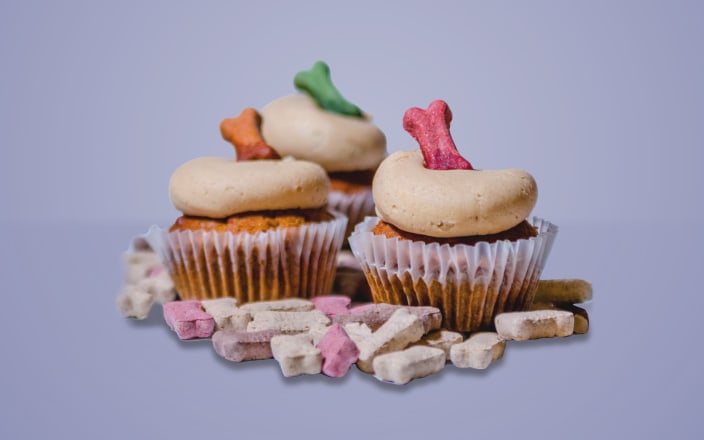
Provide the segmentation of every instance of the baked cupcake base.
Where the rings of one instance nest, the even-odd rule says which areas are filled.
[[[374,302],[385,302],[394,304],[434,306],[443,311],[443,328],[465,332],[493,328],[493,317],[499,313],[526,309],[532,303],[539,278],[557,232],[557,227],[547,221],[534,217],[530,222],[539,233],[536,237],[514,240],[499,240],[492,243],[480,242],[473,245],[458,244],[454,245],[414,241],[374,234],[372,230],[380,219],[368,216],[362,223],[358,224],[349,240],[352,251],[359,262],[370,286]]]
[[[289,297],[309,297],[331,293],[337,255],[344,239],[347,217],[338,213],[332,213],[332,220],[274,229],[253,233],[210,230],[164,230],[153,225],[147,236],[149,243],[159,254],[170,272],[179,295],[183,299],[207,299],[233,296],[240,303]]]

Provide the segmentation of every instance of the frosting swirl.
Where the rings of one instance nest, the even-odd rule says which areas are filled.
[[[318,163],[329,172],[355,171],[375,169],[386,155],[386,138],[382,131],[372,123],[369,117],[353,117],[322,110],[310,96],[301,93],[282,97],[266,105],[260,112],[262,116],[261,130],[264,139],[282,155],[288,155]]]
[[[408,232],[434,237],[455,237],[493,234],[507,230],[517,225],[529,215],[537,200],[537,186],[532,176],[525,171],[515,169],[501,170],[432,170],[424,167],[423,157],[420,151],[400,151],[391,155],[380,164],[373,181],[373,195],[377,214],[382,220]]]
[[[170,197],[174,206],[186,215],[214,218],[223,218],[239,213],[252,211],[316,208],[326,205],[330,183],[325,170],[316,163],[292,159],[276,160],[239,161],[216,157],[202,157],[190,161],[179,167],[173,174],[170,181]]]

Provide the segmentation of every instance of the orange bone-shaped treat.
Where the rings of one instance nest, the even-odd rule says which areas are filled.
[[[405,112],[403,120],[403,128],[417,140],[424,158],[424,164],[427,169],[442,170],[456,169],[473,170],[472,164],[460,155],[454,143],[449,130],[452,114],[447,104],[441,100],[436,100],[431,103],[426,110],[415,107],[411,108]]]
[[[220,123],[220,128],[223,138],[233,144],[236,151],[237,160],[241,161],[263,159],[280,159],[279,154],[263,140],[260,133],[261,117],[257,111],[253,108],[245,108],[238,117],[225,119]]]

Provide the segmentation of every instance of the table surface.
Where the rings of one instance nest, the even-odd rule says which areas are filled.
[[[132,237],[146,230],[148,225],[57,224],[49,226],[6,225],[2,234],[2,277],[6,291],[3,330],[6,337],[3,367],[0,438],[74,437],[79,438],[187,438],[231,434],[257,435],[267,438],[279,435],[344,438],[376,437],[403,432],[406,439],[446,435],[539,438],[594,438],[602,436],[701,438],[704,430],[698,420],[702,388],[699,319],[704,302],[697,285],[702,237],[693,237],[684,227],[580,224],[562,225],[543,278],[581,277],[594,284],[594,300],[586,306],[591,318],[590,333],[567,338],[508,343],[504,358],[482,371],[447,366],[441,373],[400,386],[385,384],[354,369],[342,380],[319,375],[284,378],[273,360],[234,364],[217,357],[208,341],[179,341],[164,323],[158,305],[144,322],[120,318],[114,302],[122,281],[121,255]],[[667,233],[653,234],[653,228],[666,228]]]

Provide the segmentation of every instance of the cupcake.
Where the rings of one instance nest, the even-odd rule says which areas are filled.
[[[366,216],[374,214],[371,184],[375,170],[386,155],[386,141],[384,133],[372,123],[369,115],[363,112],[355,105],[345,100],[332,83],[328,66],[320,60],[308,71],[299,72],[294,79],[294,86],[302,92],[277,99],[262,108],[262,137],[281,154],[318,163],[325,169],[331,179],[331,189],[329,195],[329,207],[346,215],[349,219],[347,234],[351,233],[352,227]]]
[[[337,255],[343,240],[347,221],[346,216],[327,210],[330,183],[324,169],[316,163],[290,158],[281,159],[275,150],[265,144],[259,135],[260,117],[254,109],[245,109],[238,118],[224,120],[221,126],[223,136],[235,145],[238,160],[216,157],[202,157],[189,161],[176,170],[170,179],[170,195],[172,203],[182,214],[167,231],[153,226],[148,236],[153,248],[157,250],[168,268],[181,299],[207,299],[234,296],[239,303],[288,297],[305,297],[328,294],[331,290]]]
[[[434,306],[442,310],[445,328],[464,332],[493,328],[493,317],[499,313],[526,309],[532,303],[540,275],[558,228],[539,217],[528,219],[537,199],[537,186],[532,176],[523,170],[477,170],[459,154],[449,132],[452,114],[444,101],[433,101],[426,111],[414,107],[404,114],[404,128],[419,142],[420,150],[393,153],[381,163],[373,181],[373,194],[377,216],[367,218],[357,226],[349,239],[351,248],[369,282],[374,302]]]

